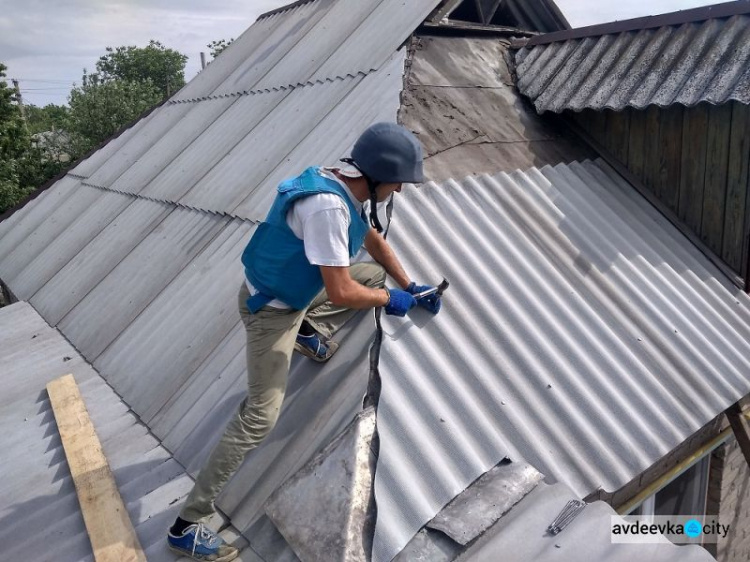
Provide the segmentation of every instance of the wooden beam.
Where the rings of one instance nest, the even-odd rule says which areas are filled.
[[[736,402],[725,411],[726,415],[733,432],[747,463],[750,468],[750,433],[743,419],[744,417],[740,404]]]
[[[435,23],[440,22],[443,18],[447,17],[461,4],[462,0],[445,0],[427,17],[426,22]]]
[[[77,493],[83,516],[96,562],[146,562],[146,558],[132,525],[82,398],[73,375],[67,374],[47,384],[47,389]]]

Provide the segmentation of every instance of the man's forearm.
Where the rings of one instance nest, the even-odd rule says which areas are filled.
[[[373,231],[369,234],[366,243],[366,249],[374,260],[383,266],[389,276],[394,279],[399,286],[404,289],[409,285],[410,279],[395,254],[386,240],[379,234]]]

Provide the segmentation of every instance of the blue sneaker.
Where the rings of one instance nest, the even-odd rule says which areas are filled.
[[[306,336],[297,333],[295,345],[295,350],[304,355],[318,362],[324,362],[331,358],[338,348],[338,343],[331,341],[323,342],[318,334]]]
[[[233,560],[239,555],[238,549],[226,543],[221,537],[201,523],[196,523],[186,528],[182,534],[178,536],[168,533],[168,547],[174,552],[182,556],[186,556],[198,561],[225,562]]]

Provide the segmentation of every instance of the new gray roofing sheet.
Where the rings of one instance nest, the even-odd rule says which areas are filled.
[[[611,538],[611,518],[617,514],[608,504],[598,501],[587,505],[558,536],[548,533],[547,528],[558,516],[569,500],[578,499],[568,486],[561,484],[549,485],[542,483],[519,503],[490,530],[461,556],[462,562],[495,562],[513,552],[513,562],[568,562],[572,560],[579,562],[631,562],[635,560],[642,562],[711,562],[715,560],[706,549],[698,545],[676,546],[663,536],[659,542],[648,544],[613,544]]]
[[[112,220],[83,248],[75,247],[67,237],[63,236],[58,240],[69,245],[61,248],[56,240],[49,243],[66,261],[64,266],[50,278],[43,277],[31,285],[31,289],[41,281],[44,285],[30,297],[30,303],[54,326],[64,317],[106,277],[155,228],[173,211],[174,207],[167,204],[136,198],[132,196],[112,193],[104,196],[101,200],[119,206],[123,197],[128,203],[127,207]],[[99,227],[98,222],[93,224],[85,223],[95,231]],[[108,210],[97,207],[98,212],[109,214]],[[79,221],[88,218],[95,220],[96,217],[79,217]],[[24,270],[23,276],[27,278],[31,274]]]
[[[216,215],[177,207],[136,246],[58,323],[58,327],[66,336],[90,361],[95,362],[99,356],[163,290],[176,277],[202,252],[206,249],[225,227],[229,219]]]
[[[192,484],[183,467],[167,452],[127,406],[57,330],[50,328],[28,303],[19,302],[0,309],[0,358],[3,368],[0,374],[3,390],[0,400],[0,444],[4,452],[0,461],[0,538],[4,542],[3,559],[51,561],[93,561],[93,553],[45,387],[46,383],[67,373],[74,375],[142,547],[150,561],[172,561],[177,559],[166,547],[165,532],[179,509],[178,501],[186,495]],[[245,550],[246,559],[251,560],[252,553]]]
[[[134,411],[140,415],[152,407],[163,405],[201,363],[236,325],[238,312],[233,305],[242,277],[242,269],[239,258],[253,230],[253,224],[233,219],[206,245],[202,246],[199,253],[183,266],[177,275],[119,335],[117,339],[94,361],[94,365],[117,391],[126,398]],[[106,312],[99,312],[97,323],[106,322]]]
[[[519,91],[531,99],[539,113],[546,111],[561,112],[567,109],[578,111],[588,108],[621,110],[628,106],[641,109],[653,104],[662,107],[677,103],[690,107],[702,102],[721,104],[733,100],[750,104],[750,15],[736,15],[729,18],[711,19],[701,22],[578,38],[538,45],[520,50],[516,55]]]
[[[721,274],[683,235],[600,160],[468,179],[403,191],[396,203],[389,240],[412,278],[436,284],[445,276],[451,282],[438,317],[415,311],[408,320],[386,317],[380,367],[383,389],[378,411],[380,451],[375,483],[378,512],[374,551],[376,560],[390,560],[457,490],[505,456],[525,459],[547,476],[568,484],[580,498],[598,489],[616,491],[750,391],[750,298]]]
[[[242,178],[242,171],[247,169],[247,178],[257,178],[240,191],[240,184],[234,189],[246,196],[238,206],[230,211],[235,215],[255,221],[261,221],[265,216],[275,195],[275,190],[269,188],[300,172],[300,163],[336,164],[339,158],[346,156],[361,132],[372,123],[383,121],[395,122],[400,102],[400,94],[403,82],[405,49],[394,54],[381,69],[368,75],[355,85],[335,107],[320,120],[312,130],[293,147],[264,178],[257,170],[249,169],[246,162],[238,165],[232,181],[236,183]],[[252,190],[247,189],[254,184]]]
[[[342,0],[316,0],[258,20],[244,35],[176,96],[174,100],[184,100],[286,87],[367,73],[380,67],[432,10],[440,0],[364,0],[353,2]]]

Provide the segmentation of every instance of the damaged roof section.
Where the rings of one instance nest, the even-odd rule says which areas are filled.
[[[413,278],[436,284],[445,276],[451,283],[439,316],[416,310],[405,320],[386,316],[379,368],[383,385],[378,411],[380,449],[375,484],[378,512],[374,548],[375,560],[389,560],[453,497],[504,457],[523,459],[554,481],[566,482],[578,497],[621,488],[750,391],[747,373],[750,366],[750,298],[727,279],[683,235],[605,163],[588,161],[447,182],[404,191],[396,202],[388,240]]]
[[[574,137],[541,119],[515,89],[508,63],[511,57],[507,41],[498,39],[420,36],[413,39],[409,55],[409,69],[399,117],[401,122],[418,135],[425,152],[425,174],[434,181],[480,173],[493,173],[584,159],[595,155]]]
[[[575,111],[611,109],[619,111],[627,107],[642,109],[651,105],[662,107],[677,104],[691,107],[701,102],[720,104],[735,100],[746,104],[750,103],[750,2],[736,2],[707,9],[691,11],[698,20],[654,27],[654,23],[670,21],[671,15],[635,20],[645,27],[639,29],[625,22],[592,27],[591,35],[577,30],[535,39],[516,54],[519,91],[531,99],[538,112],[550,111],[559,113],[567,109]]]
[[[553,0],[445,0],[428,19],[428,23],[450,25],[451,21],[476,23],[486,26],[494,26],[511,27],[526,31],[539,32],[548,32],[569,29],[570,25]]]

